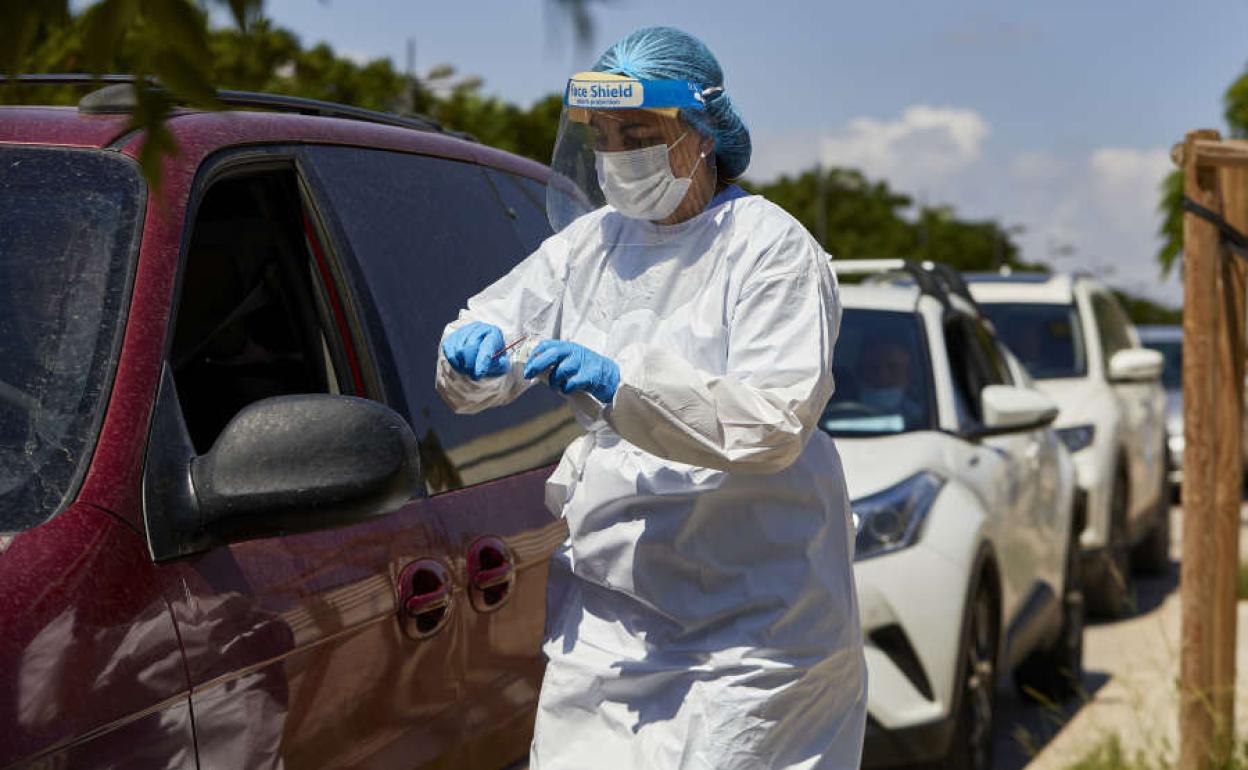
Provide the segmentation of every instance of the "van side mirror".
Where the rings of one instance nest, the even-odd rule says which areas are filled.
[[[315,394],[269,398],[247,406],[227,424],[209,452],[191,461],[191,477],[204,529],[227,540],[268,536],[344,525],[392,512],[420,493],[417,440],[404,419],[384,405],[363,398]]]
[[[157,397],[144,472],[143,510],[150,555],[159,562],[203,552],[231,542],[344,526],[391,513],[424,493],[416,438],[405,419],[384,405],[361,398],[322,394],[295,395],[264,399],[245,407],[229,422],[208,452],[196,457],[183,419],[170,369],[166,363]]]
[[[1154,381],[1160,378],[1164,367],[1164,357],[1160,352],[1145,348],[1134,348],[1118,351],[1109,359],[1108,376],[1111,382],[1143,382]]]

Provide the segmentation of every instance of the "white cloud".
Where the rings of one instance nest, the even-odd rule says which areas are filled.
[[[1106,211],[1120,226],[1131,226],[1155,210],[1158,202],[1158,187],[1172,166],[1168,152],[1162,148],[1139,150],[1127,148],[1100,148],[1091,154],[1090,165],[1096,192],[1099,198],[1107,202]]]
[[[950,204],[965,218],[994,218],[1006,226],[1023,225],[1024,232],[1016,237],[1026,261],[1050,263],[1058,269],[1094,271],[1119,288],[1178,305],[1183,293],[1176,275],[1162,281],[1156,264],[1159,186],[1171,165],[1165,148],[1099,147],[1087,151],[1059,153],[1046,148],[1005,148],[988,140],[992,132],[989,122],[973,109],[915,105],[893,118],[859,117],[823,137],[809,133],[755,136],[755,156],[748,173],[751,179],[764,182],[784,173],[800,173],[821,160],[826,164],[861,169],[869,178],[887,180],[891,188],[932,204]]]
[[[1074,255],[1058,263],[1059,267],[1085,269],[1102,274],[1110,284],[1174,304],[1181,302],[1181,285],[1175,275],[1162,282],[1154,257],[1160,245],[1158,238],[1160,185],[1171,165],[1165,148],[1102,147],[1070,158],[1053,158],[1046,165],[1033,158],[1013,161],[1004,198],[1011,206],[1011,217],[1029,228],[1021,239],[1026,259],[1052,261],[1055,252],[1068,245],[1074,248]]]
[[[822,144],[822,159],[828,165],[857,167],[869,176],[887,178],[896,188],[915,191],[941,186],[973,166],[981,158],[984,143],[990,132],[988,124],[975,110],[918,105],[907,108],[897,119],[858,118],[851,121],[845,131],[826,137]]]

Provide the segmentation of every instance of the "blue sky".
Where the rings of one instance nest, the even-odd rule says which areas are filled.
[[[1102,271],[1109,282],[1175,302],[1182,296],[1176,279],[1160,283],[1154,270],[1156,184],[1168,168],[1167,149],[1191,127],[1222,126],[1221,93],[1248,62],[1248,2],[1224,0],[1051,1],[1046,3],[898,0],[867,2],[756,0],[614,0],[595,7],[596,37],[590,50],[578,50],[568,26],[546,0],[483,0],[459,3],[388,0],[268,0],[266,13],[310,43],[323,40],[354,58],[390,57],[402,67],[407,38],[415,38],[419,73],[441,62],[485,80],[485,91],[522,104],[559,89],[570,72],[588,67],[601,48],[640,25],[669,23],[704,39],[724,65],[728,89],[751,128],[756,150],[749,177],[761,180],[823,161],[858,167],[925,201],[951,204],[966,216],[992,216],[1027,229],[1019,236],[1027,258],[1045,260],[1069,243],[1076,253],[1058,264]]]

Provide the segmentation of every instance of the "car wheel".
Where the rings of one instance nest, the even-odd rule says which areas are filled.
[[[1062,598],[1062,627],[1058,637],[1051,647],[1033,652],[1015,671],[1015,683],[1025,697],[1043,703],[1059,703],[1079,693],[1083,670],[1083,648],[1085,612],[1080,563],[1080,549],[1078,536],[1072,534],[1067,547],[1066,580]]]
[[[1132,555],[1132,564],[1147,574],[1154,575],[1164,574],[1170,565],[1170,537],[1171,533],[1170,510],[1170,502],[1174,495],[1173,485],[1166,481],[1159,495],[1155,513],[1154,525],[1147,536],[1136,548]],[[1165,466],[1169,466],[1168,457]]]
[[[960,696],[958,700],[958,712],[953,741],[948,761],[941,766],[961,770],[989,770],[993,765],[997,644],[996,610],[991,592],[981,583],[970,606],[959,667]]]
[[[1128,485],[1125,470],[1121,469],[1117,472],[1111,492],[1110,513],[1111,527],[1107,544],[1100,554],[1095,584],[1088,586],[1089,609],[1097,615],[1112,619],[1128,618],[1135,610],[1135,588],[1131,569],[1130,546],[1127,528],[1128,502]]]

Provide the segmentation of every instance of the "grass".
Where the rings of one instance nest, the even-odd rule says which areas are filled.
[[[1070,765],[1066,770],[1166,770],[1171,766],[1162,755],[1148,756],[1142,751],[1137,751],[1134,757],[1127,757],[1117,736],[1111,736],[1074,764]],[[1241,744],[1226,765],[1216,768],[1216,770],[1248,770],[1248,744]]]
[[[1118,736],[1112,736],[1104,741],[1076,763],[1069,766],[1068,770],[1153,770],[1157,767],[1147,759],[1142,752],[1138,752],[1134,760],[1126,758]]]

